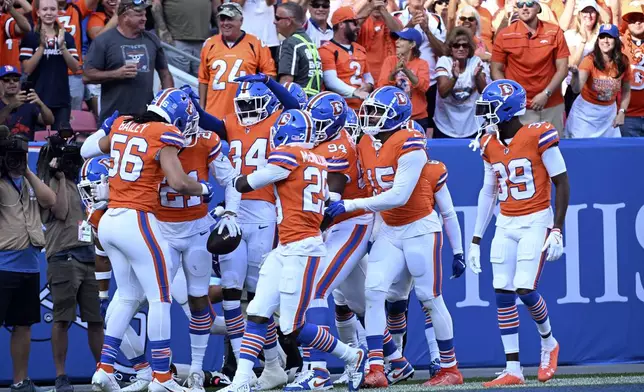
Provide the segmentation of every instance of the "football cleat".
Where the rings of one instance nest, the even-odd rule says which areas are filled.
[[[402,357],[400,358],[389,362],[389,368],[385,373],[387,377],[390,386],[406,380],[412,378],[414,373],[414,369],[410,363],[408,362],[406,358]]]
[[[497,378],[493,380],[488,382],[484,382],[482,385],[487,388],[494,387],[506,386],[511,385],[521,385],[525,384],[525,380],[523,374],[517,374],[507,371],[509,370],[503,370]]]
[[[554,375],[557,369],[558,362],[559,344],[557,343],[553,350],[549,351],[542,348],[541,353],[541,362],[540,366],[538,370],[538,381],[545,382],[551,379]]]
[[[278,366],[267,368],[266,366],[257,380],[253,390],[260,390],[264,391],[274,389],[281,386],[286,384],[288,381],[288,376],[282,367]]]
[[[441,368],[440,364],[440,360],[439,358],[435,358],[430,364],[429,366],[430,378],[432,378],[436,376],[440,370]]]
[[[387,377],[384,371],[384,367],[379,365],[371,365],[368,374],[365,376],[363,386],[366,388],[386,388],[389,386]]]
[[[423,382],[423,386],[435,386],[458,385],[463,384],[463,379],[462,375],[458,369],[456,365],[448,368],[441,368],[439,372],[432,378],[424,383]]]
[[[150,392],[188,392],[188,389],[183,387],[173,378],[171,378],[166,381],[161,381],[155,377],[149,385],[147,390]]]
[[[103,368],[98,367],[92,378],[91,385],[92,383],[92,391],[97,392],[115,392],[120,391],[120,387],[113,373],[107,373]]]
[[[336,386],[347,385],[350,379],[350,375],[351,369],[346,365],[345,364],[344,371],[342,374],[337,380],[333,381],[333,385]]]

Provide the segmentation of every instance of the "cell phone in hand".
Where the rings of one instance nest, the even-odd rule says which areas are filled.
[[[34,89],[34,87],[33,82],[26,80],[28,81],[23,82],[21,90],[28,94]]]

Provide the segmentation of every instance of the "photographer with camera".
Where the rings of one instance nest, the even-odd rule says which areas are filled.
[[[76,308],[78,304],[81,319],[87,323],[88,345],[95,360],[99,363],[103,339],[103,320],[100,310],[98,282],[95,277],[95,257],[91,227],[86,222],[86,215],[77,186],[78,174],[84,162],[80,154],[81,135],[75,135],[71,129],[60,129],[58,133],[49,137],[48,143],[41,148],[38,164],[38,175],[56,194],[56,203],[50,208],[43,208],[41,217],[45,227],[47,270],[47,278],[51,291],[53,305],[52,350],[56,373],[55,388],[57,392],[72,392],[73,388],[65,372],[65,364],[68,346],[68,330],[71,323],[76,320]]]
[[[27,166],[28,142],[24,135],[12,135],[7,127],[0,125],[0,225],[2,232],[0,239],[0,325],[12,327],[10,349],[13,377],[12,392],[32,392],[38,390],[27,376],[31,337],[31,325],[40,323],[40,288],[39,255],[45,242],[39,208],[48,209],[55,205],[56,194],[32,172]],[[6,352],[0,354],[5,358]]]
[[[54,122],[54,116],[52,112],[40,99],[38,95],[35,91],[31,82],[25,82],[21,88],[20,82],[21,74],[18,69],[10,65],[5,65],[0,68],[0,84],[4,89],[4,95],[0,100],[0,125],[6,125],[12,134],[22,133],[32,142],[34,138],[34,132],[38,124],[42,126],[52,125]]]

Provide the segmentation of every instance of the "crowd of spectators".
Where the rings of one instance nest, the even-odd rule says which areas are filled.
[[[473,118],[474,103],[487,83],[498,78],[516,79],[528,91],[528,110],[521,121],[551,121],[563,137],[591,137],[644,136],[644,45],[644,13],[640,1],[599,0],[294,0],[111,0],[0,0],[1,49],[0,54],[0,123],[8,126],[12,133],[22,133],[33,141],[35,130],[68,128],[78,110],[91,111],[99,122],[115,110],[124,113],[139,113],[152,96],[155,70],[163,87],[173,86],[172,69],[197,77],[202,104],[218,118],[231,111],[237,76],[257,72],[267,73],[281,82],[296,82],[311,96],[324,89],[338,92],[355,111],[369,92],[383,85],[395,85],[406,91],[413,101],[413,116],[427,131],[428,137],[467,138],[476,133],[477,125]]]

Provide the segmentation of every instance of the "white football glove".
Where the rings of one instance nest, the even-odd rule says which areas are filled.
[[[468,250],[468,254],[467,258],[468,262],[468,265],[472,271],[477,274],[481,273],[480,258],[480,245],[471,243]]]
[[[109,185],[107,179],[104,175],[101,175],[101,182],[98,184],[91,184],[91,194],[94,199],[100,201],[109,201]]]
[[[224,213],[220,220],[218,222],[214,228],[218,230],[218,234],[221,235],[224,229],[224,227],[227,228],[228,232],[231,237],[235,237],[241,233],[241,231],[234,215],[230,213]]]
[[[546,260],[549,261],[554,261],[558,259],[562,256],[563,252],[563,237],[560,229],[554,227],[551,231],[547,238],[541,252],[547,251]]]

